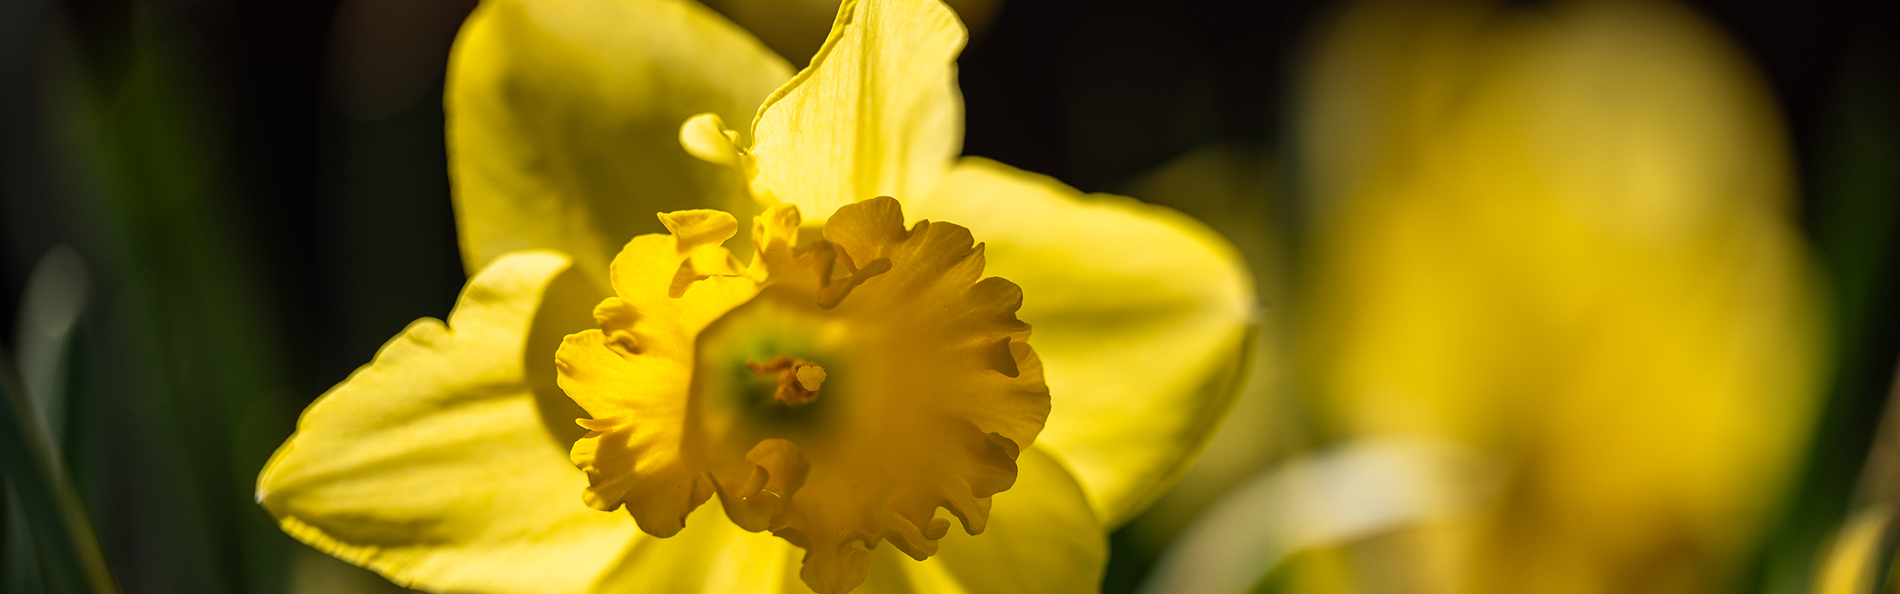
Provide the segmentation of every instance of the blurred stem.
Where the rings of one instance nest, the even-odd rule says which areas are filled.
[[[32,533],[24,523],[25,511],[11,488],[0,490],[4,495],[4,512],[6,520],[4,535],[4,566],[0,566],[0,594],[37,594],[47,591],[41,580],[38,561],[33,550]]]
[[[40,546],[39,557],[46,581],[56,591],[108,594],[118,591],[88,517],[52,442],[50,433],[35,403],[22,389],[4,356],[0,356],[0,394],[6,402],[0,409],[0,423],[6,426],[0,433],[0,461],[24,512],[24,518]]]

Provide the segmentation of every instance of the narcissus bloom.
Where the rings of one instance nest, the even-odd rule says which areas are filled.
[[[1301,337],[1302,367],[1318,419],[1344,438],[1421,440],[1454,446],[1499,469],[1499,483],[1491,501],[1455,526],[1420,528],[1435,561],[1417,582],[1470,592],[1702,592],[1728,584],[1763,537],[1799,464],[1822,394],[1822,313],[1807,249],[1792,219],[1795,179],[1771,95],[1734,45],[1693,12],[1670,3],[1591,0],[1522,8],[1487,2],[1365,2],[1343,13],[1314,50],[1302,106],[1302,166],[1316,215]]]
[[[784,61],[704,7],[676,0],[490,0],[479,7],[456,40],[448,92],[449,136],[463,254],[473,277],[446,323],[422,319],[384,347],[374,360],[314,403],[259,478],[259,501],[299,540],[416,589],[462,592],[700,591],[1082,592],[1096,589],[1105,555],[1104,533],[1142,508],[1179,474],[1230,401],[1252,315],[1252,285],[1229,244],[1187,217],[1120,197],[1084,196],[1058,182],[981,159],[958,159],[962,115],[953,62],[966,37],[953,12],[934,0],[847,1],[824,47],[796,77]]]

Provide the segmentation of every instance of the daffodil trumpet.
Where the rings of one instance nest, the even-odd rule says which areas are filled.
[[[644,531],[664,538],[680,532],[690,511],[716,494],[730,521],[748,531],[767,530],[805,550],[800,577],[818,592],[846,592],[863,582],[870,568],[869,550],[884,540],[918,561],[935,554],[951,523],[935,513],[946,508],[972,536],[984,531],[993,497],[1016,482],[1016,460],[1041,430],[1051,408],[1040,361],[1027,343],[1030,328],[1014,316],[1024,297],[1017,285],[997,277],[981,278],[984,250],[962,226],[924,221],[906,229],[898,201],[884,197],[841,206],[823,227],[822,237],[800,243],[797,206],[777,205],[758,217],[751,229],[756,253],[744,268],[722,244],[738,230],[735,217],[717,210],[684,211],[660,215],[670,233],[636,237],[613,262],[614,292],[593,311],[600,328],[567,336],[556,357],[561,387],[593,417],[579,421],[590,432],[572,448],[573,461],[588,475],[587,505],[607,512],[625,507]]]

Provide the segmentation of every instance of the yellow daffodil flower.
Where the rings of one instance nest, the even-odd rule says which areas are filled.
[[[1602,0],[1512,9],[1479,2],[1367,2],[1345,12],[1315,51],[1302,104],[1302,155],[1317,229],[1302,321],[1302,369],[1327,431],[1346,438],[1402,438],[1447,443],[1484,457],[1504,474],[1492,503],[1428,541],[1444,592],[1699,592],[1725,585],[1762,534],[1799,461],[1819,399],[1822,356],[1816,278],[1791,217],[1794,182],[1785,143],[1766,87],[1719,32],[1686,9],[1662,2]]]
[[[447,102],[458,227],[471,279],[447,321],[419,320],[310,408],[259,477],[258,499],[295,538],[410,587],[443,592],[1084,592],[1096,589],[1106,554],[1104,531],[1126,521],[1179,475],[1230,400],[1253,311],[1251,282],[1229,244],[1187,217],[1120,197],[1085,196],[1053,180],[980,159],[958,159],[962,112],[953,63],[967,35],[954,13],[935,0],[846,1],[825,44],[801,73],[707,8],[681,0],[486,0],[464,26],[453,52]]]

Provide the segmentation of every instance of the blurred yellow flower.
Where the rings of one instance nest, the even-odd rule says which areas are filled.
[[[963,118],[953,63],[967,35],[954,14],[937,0],[847,1],[811,66],[794,76],[782,58],[702,6],[681,0],[488,0],[462,28],[451,61],[448,128],[460,239],[471,279],[446,323],[420,320],[313,405],[259,477],[258,500],[299,540],[413,588],[461,592],[722,591],[1088,592],[1097,588],[1106,554],[1104,531],[1126,521],[1179,475],[1230,401],[1253,311],[1251,282],[1230,245],[1189,217],[1120,197],[1085,196],[1053,180],[980,159],[958,159]],[[754,254],[745,265],[723,246],[746,217],[756,221],[733,251]],[[725,127],[750,116],[749,131]]]
[[[1346,12],[1322,38],[1305,78],[1300,137],[1303,182],[1311,192],[1316,242],[1304,288],[1300,367],[1328,433],[1347,438],[1396,437],[1446,441],[1491,459],[1506,477],[1492,504],[1429,542],[1461,553],[1441,560],[1444,589],[1475,592],[1703,592],[1727,583],[1785,489],[1815,414],[1821,356],[1815,276],[1789,216],[1794,184],[1775,109],[1760,80],[1719,33],[1683,8],[1659,2],[1604,0],[1510,9],[1478,3],[1370,2]]]

